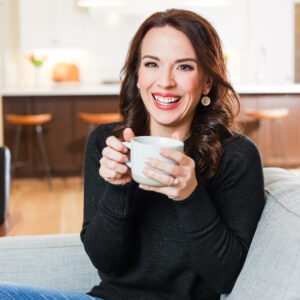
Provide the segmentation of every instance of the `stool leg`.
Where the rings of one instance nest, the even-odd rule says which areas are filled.
[[[17,166],[18,161],[18,157],[20,144],[22,130],[23,126],[21,125],[17,125],[16,127],[16,131],[14,145],[12,160],[12,164],[11,169],[12,177],[15,177],[15,170]]]
[[[85,157],[83,157],[82,165],[81,178],[80,183],[80,187],[84,186],[83,185],[84,173],[85,163],[84,165]],[[91,123],[89,123],[88,128],[87,136],[86,141],[86,145],[87,145],[88,138],[90,134],[93,130],[95,128],[95,124]],[[84,147],[86,148],[86,146]]]
[[[258,119],[259,124],[258,127],[257,139],[256,141],[257,145],[260,149],[261,155],[263,154],[263,145],[264,147],[262,140],[263,142],[262,134],[263,136],[263,127],[264,123],[262,119]]]
[[[280,135],[279,132],[277,132],[275,124],[276,120],[269,120],[270,131],[271,145],[272,147],[271,152],[273,156],[272,157],[274,160],[276,165],[276,159],[279,155],[277,154],[279,153],[276,141],[276,138]]]
[[[40,148],[42,156],[44,166],[46,174],[48,181],[49,188],[52,189],[51,175],[50,166],[47,155],[45,146],[44,141],[42,130],[42,126],[40,125],[36,125],[36,130]]]
[[[280,119],[276,119],[276,124],[278,128],[279,134],[279,138],[281,146],[282,152],[282,156],[285,162],[287,163],[287,152],[286,145],[284,141],[284,133],[282,127],[282,120]]]
[[[95,124],[93,123],[89,123],[88,128],[88,133],[87,140],[90,134],[93,130],[95,128]]]

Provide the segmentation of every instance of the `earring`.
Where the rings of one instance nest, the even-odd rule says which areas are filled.
[[[204,106],[209,106],[211,102],[211,99],[207,96],[203,96],[201,99],[201,104]]]

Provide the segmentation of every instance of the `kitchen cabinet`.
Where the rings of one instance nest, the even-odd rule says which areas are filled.
[[[248,94],[243,94],[240,99],[241,103],[241,110],[239,116],[241,125],[244,127],[244,133],[252,139],[257,145],[261,153],[264,166],[297,167],[300,165],[300,125],[299,121],[300,117],[300,94],[258,94],[254,95]],[[248,110],[271,109],[279,109],[282,108],[287,108],[289,112],[288,116],[282,119],[280,130],[276,125],[274,120],[266,120],[261,124],[256,120],[254,120],[246,116],[245,112]],[[283,151],[279,140],[281,131],[283,134],[283,138],[286,150],[286,158],[282,155]]]
[[[84,34],[86,18],[80,11],[73,0],[44,0],[40,1],[34,0],[19,0],[19,45],[20,49],[41,48],[68,47],[79,47],[84,45],[85,34]]]
[[[95,113],[118,112],[119,104],[119,96],[102,95],[100,96],[22,96],[3,97],[3,114],[13,113],[16,114],[28,114],[51,113],[53,117],[52,121],[42,126],[46,147],[53,176],[72,176],[81,174],[88,129],[88,124],[82,122],[77,116],[79,112]],[[25,126],[21,138],[21,146],[18,160],[23,161],[31,161],[32,164],[16,170],[16,177],[33,177],[44,176],[44,170],[35,132],[33,126]],[[13,149],[15,133],[15,126],[10,124],[4,120],[4,135],[5,145]]]

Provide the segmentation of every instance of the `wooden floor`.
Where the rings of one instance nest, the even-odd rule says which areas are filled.
[[[80,233],[83,217],[83,189],[80,183],[80,178],[53,178],[53,190],[49,190],[47,183],[44,179],[16,179],[12,182],[11,189],[11,193],[9,209],[9,215],[6,221],[0,228],[0,236],[40,235],[44,234],[73,233]],[[300,169],[289,170],[300,177]]]
[[[0,236],[33,235],[67,233],[73,233],[80,232],[83,218],[83,189],[80,183],[80,178],[52,178],[53,189],[49,190],[47,183],[44,179],[14,179],[11,185],[11,192],[8,218],[4,224],[0,227]]]

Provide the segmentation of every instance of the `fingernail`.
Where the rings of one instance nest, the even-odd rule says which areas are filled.
[[[127,153],[128,149],[126,148],[124,148],[123,151],[123,153]]]
[[[125,163],[129,162],[129,161],[128,157],[125,157]]]

